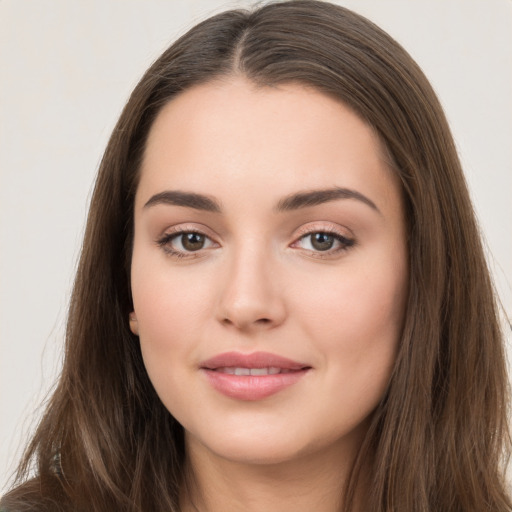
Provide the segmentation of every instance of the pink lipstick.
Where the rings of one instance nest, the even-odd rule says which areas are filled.
[[[272,395],[296,383],[310,370],[311,366],[273,354],[264,352],[257,352],[249,354],[244,354],[236,352],[228,352],[216,356],[201,363],[200,368],[214,389],[231,398],[242,400],[253,401],[262,399]]]

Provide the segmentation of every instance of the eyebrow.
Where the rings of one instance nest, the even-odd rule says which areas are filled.
[[[275,212],[281,212],[292,211],[342,199],[354,199],[361,202],[376,211],[380,213],[380,211],[374,202],[364,195],[357,191],[350,189],[338,187],[335,188],[307,191],[295,193],[285,197],[278,202],[275,208]],[[220,203],[215,199],[206,195],[191,192],[168,190],[153,195],[145,204],[144,208],[162,204],[186,207],[198,210],[216,213],[221,213],[222,209]]]
[[[214,199],[205,195],[190,192],[176,191],[168,190],[155,194],[145,203],[144,208],[162,204],[181,206],[195,209],[205,211],[220,213],[221,209],[220,204]]]
[[[370,207],[374,210],[380,213],[380,211],[374,202],[364,195],[357,191],[350,189],[338,187],[334,188],[301,192],[289,195],[278,202],[276,209],[279,212],[291,211],[307,207],[314,206],[341,199],[354,199],[359,201]]]

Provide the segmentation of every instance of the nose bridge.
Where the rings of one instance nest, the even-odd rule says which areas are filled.
[[[226,264],[225,281],[220,298],[219,311],[219,319],[222,323],[236,326],[240,329],[279,325],[283,320],[285,313],[284,298],[276,281],[277,272],[276,263],[268,244],[254,237],[234,246]]]

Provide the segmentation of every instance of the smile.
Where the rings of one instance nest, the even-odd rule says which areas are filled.
[[[294,370],[285,369],[277,367],[259,368],[230,367],[223,367],[215,370],[215,371],[232,375],[243,376],[247,376],[251,375],[255,376],[268,375],[274,375],[284,373],[289,373]]]
[[[311,366],[272,354],[261,352],[246,354],[231,352],[218,355],[202,363],[200,367],[201,372],[205,375],[209,384],[217,391],[230,398],[249,401],[261,400],[277,393],[295,384],[311,370]]]

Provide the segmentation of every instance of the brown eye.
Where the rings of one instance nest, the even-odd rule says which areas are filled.
[[[311,244],[313,248],[319,251],[324,251],[328,250],[332,248],[335,242],[335,237],[327,233],[320,232],[309,235],[311,238]]]
[[[298,239],[293,245],[293,247],[299,247],[317,255],[320,256],[320,253],[325,253],[325,256],[329,256],[334,255],[355,245],[355,240],[346,237],[336,232],[320,231],[311,231]]]
[[[216,245],[208,236],[202,233],[193,231],[180,231],[178,232],[165,234],[161,239],[157,240],[157,244],[168,254],[178,257],[197,256],[192,253],[197,253],[201,254],[203,249],[204,250],[215,247]]]
[[[199,250],[203,248],[205,244],[205,236],[198,233],[191,232],[189,233],[184,233],[180,235],[176,238],[181,238],[181,243],[183,248],[187,251],[195,251]]]

